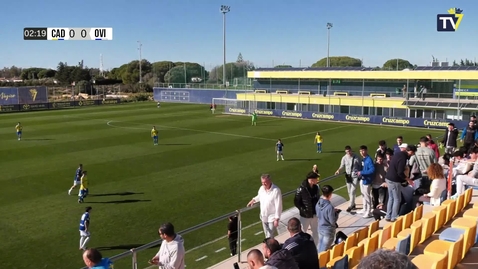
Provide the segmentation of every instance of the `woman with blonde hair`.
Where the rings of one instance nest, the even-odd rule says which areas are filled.
[[[419,202],[429,202],[431,206],[439,206],[441,203],[442,192],[446,190],[446,181],[443,168],[440,164],[436,163],[432,163],[427,170],[427,174],[430,180],[431,180],[430,189],[429,193],[425,194],[419,198]]]

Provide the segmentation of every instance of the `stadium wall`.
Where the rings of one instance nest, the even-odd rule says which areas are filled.
[[[38,111],[43,110],[48,110],[69,109],[74,108],[94,106],[105,105],[120,104],[122,99],[107,99],[105,100],[92,100],[70,101],[66,101],[43,103],[19,104],[14,104],[0,105],[0,113],[11,112]]]
[[[283,110],[274,110],[262,109],[260,110],[255,110],[256,114],[260,116],[271,116],[289,118],[335,121],[342,122],[346,122],[361,123],[386,125],[410,127],[419,127],[426,128],[443,129],[447,127],[450,121],[442,120],[418,118],[394,117],[375,116],[353,115],[349,114],[329,113],[303,112]],[[249,113],[246,109],[236,108],[227,108],[225,113],[229,114],[244,115]],[[463,129],[468,125],[468,121],[452,121],[458,129]]]
[[[251,91],[227,90],[205,89],[198,89],[190,88],[192,89],[176,88],[153,88],[154,101],[165,102],[188,103],[207,104],[211,104],[213,98],[223,98],[236,99],[236,93],[253,92]]]
[[[38,87],[20,87],[6,88],[4,87],[0,88],[0,105],[8,105],[29,104],[39,104],[48,102],[48,96],[47,87],[43,86]]]

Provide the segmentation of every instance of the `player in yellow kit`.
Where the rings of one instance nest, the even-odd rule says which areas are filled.
[[[154,145],[158,145],[158,131],[154,125],[151,131],[151,136],[153,139],[153,141]]]
[[[88,194],[88,184],[87,171],[83,171],[83,176],[82,174],[81,181],[80,190],[78,196],[79,196],[78,203],[83,203],[84,199]]]
[[[322,143],[323,139],[320,133],[321,132],[317,132],[317,133],[314,139],[314,143],[318,144],[317,145],[317,153],[322,153]]]
[[[18,140],[20,141],[22,137],[22,133],[23,127],[19,121],[15,127],[17,135]]]

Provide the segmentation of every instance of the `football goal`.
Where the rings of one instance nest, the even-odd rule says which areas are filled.
[[[212,101],[213,108],[212,113],[220,113],[224,114],[231,113],[236,113],[240,111],[238,110],[242,110],[241,114],[249,114],[253,111],[257,109],[257,102],[253,101],[247,101],[234,99],[224,98],[213,98]]]

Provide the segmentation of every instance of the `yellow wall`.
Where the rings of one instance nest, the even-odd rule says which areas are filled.
[[[379,80],[392,79],[401,80],[412,79],[435,80],[445,79],[456,80],[478,80],[478,71],[458,71],[453,71],[248,71],[248,78],[281,79],[375,79]]]
[[[315,96],[303,95],[271,94],[249,93],[236,93],[237,100],[243,100],[261,102],[295,103],[306,104],[338,105],[345,106],[358,106],[371,107],[394,108],[402,108],[406,109],[408,107],[401,105],[405,100],[397,99],[376,98],[366,97],[355,97],[335,96],[325,97],[318,95]]]

